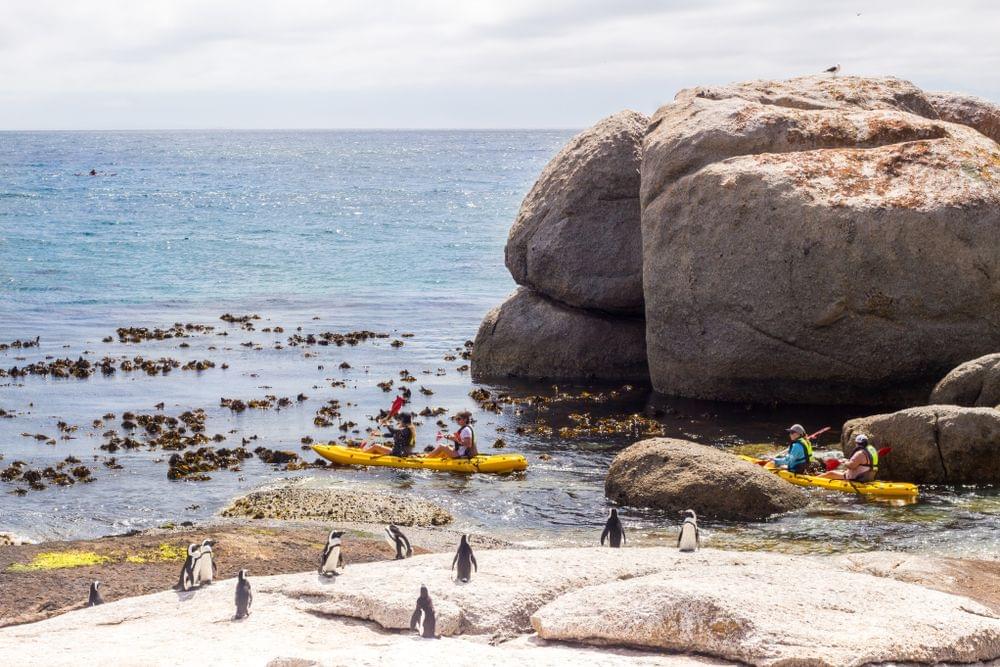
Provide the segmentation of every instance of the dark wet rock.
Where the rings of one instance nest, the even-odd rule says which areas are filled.
[[[11,349],[25,349],[38,347],[40,341],[40,337],[36,337],[35,339],[19,340],[15,340],[9,343],[0,343],[0,351],[5,351]]]
[[[508,377],[551,379],[643,380],[649,376],[646,361],[645,326],[643,320],[604,315],[560,305],[525,288],[519,288],[502,304],[487,314],[478,332],[472,354],[473,376],[478,380]]]
[[[716,448],[673,438],[655,438],[641,441],[620,452],[612,462],[605,479],[605,492],[608,498],[620,504],[656,508],[671,512],[693,509],[701,516],[730,520],[763,520],[773,515],[806,507],[809,501],[808,494],[771,473]]]
[[[304,336],[296,334],[288,338],[288,346],[310,346],[315,345],[324,346],[335,345],[339,347],[344,345],[355,346],[368,340],[388,338],[388,333],[377,332],[366,330],[345,333],[335,332],[324,332],[317,334],[309,334]]]
[[[201,333],[208,333],[214,330],[214,326],[189,323],[185,324],[175,323],[172,327],[165,329],[155,328],[151,329],[144,327],[120,327],[115,331],[120,343],[139,343],[152,340],[163,340],[175,338],[182,338]],[[104,339],[104,342],[111,342],[110,337]]]

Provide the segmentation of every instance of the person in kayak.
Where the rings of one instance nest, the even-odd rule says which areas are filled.
[[[448,440],[454,442],[456,446],[439,445],[425,455],[429,458],[470,458],[478,455],[475,439],[475,433],[471,426],[471,412],[463,411],[456,414],[455,419],[460,428],[454,433],[443,436]]]
[[[774,464],[779,467],[785,467],[791,472],[798,474],[804,473],[812,458],[812,445],[803,426],[799,424],[795,424],[787,430],[791,442],[785,456],[773,458]]]
[[[386,427],[387,431],[384,435],[393,442],[391,448],[381,444],[374,443],[365,447],[364,451],[377,454],[387,454],[399,457],[404,457],[412,455],[416,442],[416,431],[412,421],[412,414],[408,412],[401,412],[396,415],[398,428]]]
[[[831,470],[819,476],[831,479],[842,479],[850,481],[865,482],[874,482],[877,476],[879,457],[878,451],[870,442],[868,437],[864,434],[858,434],[854,440],[854,448],[848,460],[844,462],[844,470]]]

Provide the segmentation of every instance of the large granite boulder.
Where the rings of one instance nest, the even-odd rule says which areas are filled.
[[[642,268],[639,203],[639,170],[642,140],[648,118],[640,113],[626,110],[610,116],[576,136],[550,161],[524,200],[510,232],[506,248],[506,265],[516,281],[565,304],[577,307],[638,314],[643,313]]]
[[[658,508],[674,513],[693,508],[699,516],[735,520],[762,520],[772,515],[802,508],[810,501],[807,493],[759,467],[716,448],[678,439],[654,438],[641,441],[620,452],[612,462],[605,480],[606,497],[622,504]]]
[[[642,319],[620,317],[568,307],[546,298],[527,288],[519,288],[504,302],[486,315],[475,338],[471,361],[475,379],[493,379],[507,377],[546,379],[643,380],[648,377],[645,356],[645,325]]]
[[[980,132],[995,141],[1000,142],[1000,106],[981,98],[947,92],[927,92],[926,96],[940,119],[973,127]]]
[[[945,405],[932,405],[850,420],[842,428],[842,447],[845,452],[853,451],[853,437],[860,433],[868,434],[877,448],[892,446],[892,452],[880,460],[880,479],[936,484],[1000,484],[1000,411],[990,408],[973,408]]]
[[[1000,146],[970,127],[936,120],[937,112],[918,88],[897,79],[809,78],[685,90],[653,116],[643,147],[641,181],[644,290],[650,375],[654,388],[664,393],[717,400],[880,404],[923,398],[933,382],[959,362],[1000,348]]]
[[[724,552],[704,552],[679,559],[674,570],[576,589],[553,600],[531,615],[532,623],[540,638],[605,646],[625,646],[709,656],[748,665],[858,665],[896,663],[930,664],[987,661],[1000,657],[1000,617],[991,609],[967,598],[885,578],[830,568],[824,561],[777,554],[728,554]]]
[[[995,407],[1000,409],[1000,353],[996,353],[974,359],[958,366],[944,377],[936,386],[931,394],[929,403],[973,407]]]

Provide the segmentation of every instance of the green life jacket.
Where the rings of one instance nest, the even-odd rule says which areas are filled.
[[[812,462],[813,458],[813,449],[812,444],[808,437],[802,436],[795,441],[800,442],[805,450],[807,459],[806,463]]]
[[[873,471],[877,471],[879,463],[879,455],[877,449],[870,443],[864,447],[864,451],[865,451],[868,457],[870,462],[869,466]]]

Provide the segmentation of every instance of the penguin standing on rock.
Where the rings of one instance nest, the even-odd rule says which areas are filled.
[[[327,543],[320,560],[319,575],[330,577],[338,574],[337,569],[345,566],[342,550],[342,544],[341,539],[344,532],[335,530],[330,532]]]
[[[205,539],[202,543],[200,551],[200,555],[197,562],[198,566],[198,585],[208,585],[213,582],[217,569],[212,548],[216,541],[209,539]]]
[[[432,601],[426,586],[421,586],[420,594],[417,600],[415,609],[411,617],[410,630],[420,632],[421,636],[425,638],[436,638],[436,617]]]
[[[607,539],[611,548],[619,548],[626,543],[625,532],[616,508],[611,508],[610,512],[600,539],[601,546],[603,546],[606,538]]]
[[[247,576],[249,572],[245,569],[241,569],[239,573],[236,587],[235,596],[236,612],[235,619],[239,620],[249,616],[253,598],[251,586]]]
[[[412,556],[412,548],[408,539],[396,525],[390,524],[385,530],[388,542],[396,548],[396,560],[407,558]]]
[[[101,585],[101,581],[93,581],[90,585],[88,602],[87,603],[87,607],[92,607],[98,605],[103,604],[104,600],[98,589]]]
[[[188,546],[187,556],[182,567],[178,586],[181,591],[188,591],[200,584],[198,562],[200,555],[200,545],[193,543]]]
[[[695,510],[689,509],[683,512],[686,516],[682,525],[678,538],[678,547],[681,552],[693,552],[700,548],[700,537]]]
[[[468,536],[463,534],[456,554],[453,560],[452,570],[455,570],[457,563],[457,579],[466,584],[471,579],[473,566],[478,573],[478,565],[468,540]]]

